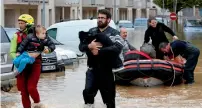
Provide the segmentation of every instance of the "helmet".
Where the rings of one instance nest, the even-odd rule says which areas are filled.
[[[31,15],[27,14],[22,14],[18,19],[18,20],[23,21],[27,23],[27,25],[34,25],[34,19]]]

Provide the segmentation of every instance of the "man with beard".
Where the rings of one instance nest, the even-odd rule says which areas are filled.
[[[110,62],[111,59],[110,54],[120,54],[122,50],[123,46],[123,40],[120,36],[118,31],[109,26],[109,24],[111,20],[111,15],[109,11],[105,9],[102,9],[98,11],[98,19],[97,23],[98,27],[95,27],[89,30],[89,33],[93,36],[99,33],[102,33],[106,35],[111,39],[115,39],[114,45],[107,47],[100,47],[103,45],[99,42],[96,42],[96,40],[94,40],[89,44],[87,44],[80,42],[79,47],[80,51],[85,52],[88,56],[88,61],[87,63],[89,68],[88,69],[86,73],[86,81],[85,88],[83,91],[83,95],[86,108],[87,107],[93,107],[94,102],[94,98],[96,95],[99,88],[104,104],[106,104],[107,108],[115,108],[115,94],[116,96],[115,85],[114,76],[112,70],[113,66],[112,62]]]

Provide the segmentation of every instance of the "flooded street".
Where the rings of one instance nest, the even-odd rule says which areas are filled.
[[[196,82],[192,85],[178,85],[174,87],[167,87],[163,86],[151,87],[145,88],[147,87],[127,86],[117,86],[116,106],[122,108],[157,108],[155,107],[162,108],[194,108],[199,107],[197,108],[202,108],[202,67],[202,55],[200,57],[197,67],[195,71],[195,80]],[[84,88],[85,81],[86,61],[83,59],[80,65],[76,70],[69,69],[64,73],[52,73],[42,74],[38,86],[39,92],[41,97],[41,101],[45,104],[47,108],[83,108],[83,103],[84,103],[83,99],[82,92]],[[22,106],[20,97],[20,93],[17,91],[16,86],[8,93],[1,91],[1,108],[21,108]],[[139,49],[139,47],[143,42],[144,34],[143,30],[138,30],[134,32],[135,37],[129,37],[129,42],[131,42],[135,47]],[[95,108],[104,107],[103,103],[99,92],[95,99]],[[200,48],[201,54],[202,54],[202,37],[200,38],[196,38],[191,41],[195,45]]]

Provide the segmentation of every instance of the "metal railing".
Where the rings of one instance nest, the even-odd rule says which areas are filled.
[[[43,0],[17,0],[17,2],[26,3],[31,3],[38,4],[43,3]],[[45,0],[45,3],[48,3],[49,1],[50,0]]]

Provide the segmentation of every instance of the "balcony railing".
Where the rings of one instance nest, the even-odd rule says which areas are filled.
[[[18,2],[31,3],[43,3],[43,0],[17,0]],[[45,0],[45,3],[48,3],[49,0]]]
[[[43,3],[43,0],[4,0],[4,4],[38,4]],[[49,3],[49,0],[45,0],[45,3]]]

